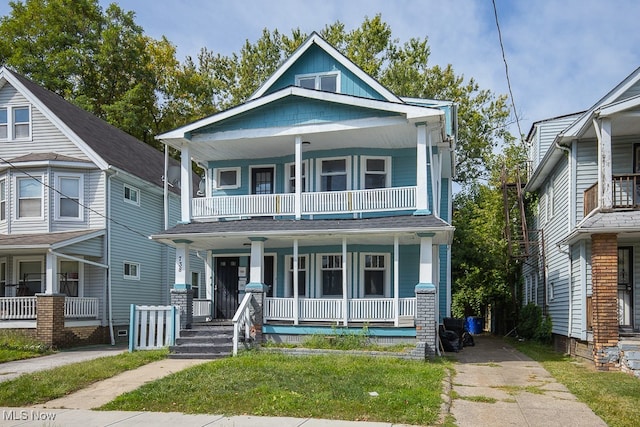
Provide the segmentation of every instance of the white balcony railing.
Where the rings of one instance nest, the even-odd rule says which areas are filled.
[[[65,297],[65,318],[89,318],[98,319],[98,314],[99,302],[98,298],[78,297]]]
[[[37,318],[37,297],[33,296],[29,297],[0,297],[0,320],[31,320]],[[99,298],[75,297],[66,297],[64,306],[65,318],[88,319],[95,319],[99,318]]]
[[[392,322],[396,318],[394,298],[363,298],[348,300],[348,321],[357,322]],[[339,321],[344,319],[344,300],[324,298],[317,299],[309,298],[298,298],[298,321],[316,322]],[[294,312],[295,304],[294,298],[278,298],[265,298],[264,311],[265,320],[276,320],[295,321],[295,316]],[[416,297],[399,299],[398,317],[410,317],[415,316]]]
[[[301,204],[301,215],[340,213],[352,213],[416,209],[416,186],[363,190],[338,191],[302,193]],[[194,218],[211,218],[249,216],[262,216],[291,215],[295,214],[295,194],[272,194],[270,195],[253,195],[221,196],[192,199],[192,214]]]

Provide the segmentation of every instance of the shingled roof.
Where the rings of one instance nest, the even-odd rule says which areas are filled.
[[[102,158],[106,163],[140,178],[148,182],[161,187],[163,186],[162,177],[164,173],[164,154],[156,149],[86,111],[67,101],[60,96],[42,87],[23,76],[4,67],[4,72],[9,73],[37,98],[92,150]],[[170,166],[179,166],[178,162],[174,159],[170,159]],[[172,188],[177,193],[178,189]]]

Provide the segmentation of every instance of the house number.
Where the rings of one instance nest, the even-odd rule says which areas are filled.
[[[183,261],[182,256],[178,256],[177,261],[177,268],[178,272],[182,272],[183,270]]]

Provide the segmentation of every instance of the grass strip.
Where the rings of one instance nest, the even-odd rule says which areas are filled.
[[[28,335],[17,331],[9,330],[0,330],[0,363],[31,358],[53,353],[53,351],[49,348]]]
[[[440,412],[442,384],[449,361],[429,363],[389,358],[340,355],[295,356],[275,353],[248,352],[236,357],[196,366],[145,385],[134,391],[120,396],[100,409],[113,410],[177,411],[187,413],[212,413],[230,415],[249,414],[259,416],[303,417],[428,425],[436,422]]]
[[[169,351],[165,350],[154,350],[152,351],[140,351],[99,358],[89,361],[75,363],[48,370],[25,374],[17,378],[0,383],[0,406],[14,407],[31,405],[46,402],[69,394],[86,387],[95,382],[112,377],[122,372],[133,369],[151,362],[164,359]]]
[[[620,372],[607,372],[597,371],[593,368],[570,357],[553,351],[551,347],[533,342],[518,342],[514,340],[508,342],[519,350],[538,362],[559,382],[564,385],[581,401],[585,403],[610,426],[615,427],[637,426],[640,419],[640,380],[628,374]]]

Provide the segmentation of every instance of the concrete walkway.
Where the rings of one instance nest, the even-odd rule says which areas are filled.
[[[472,347],[466,347],[459,353],[447,353],[447,355],[455,354],[457,361],[451,387],[456,397],[452,402],[450,412],[455,418],[455,422],[458,427],[499,426],[541,426],[545,427],[590,426],[607,426],[586,404],[580,402],[563,385],[559,383],[539,364],[506,344],[499,338],[483,335],[474,337],[476,345]]]

